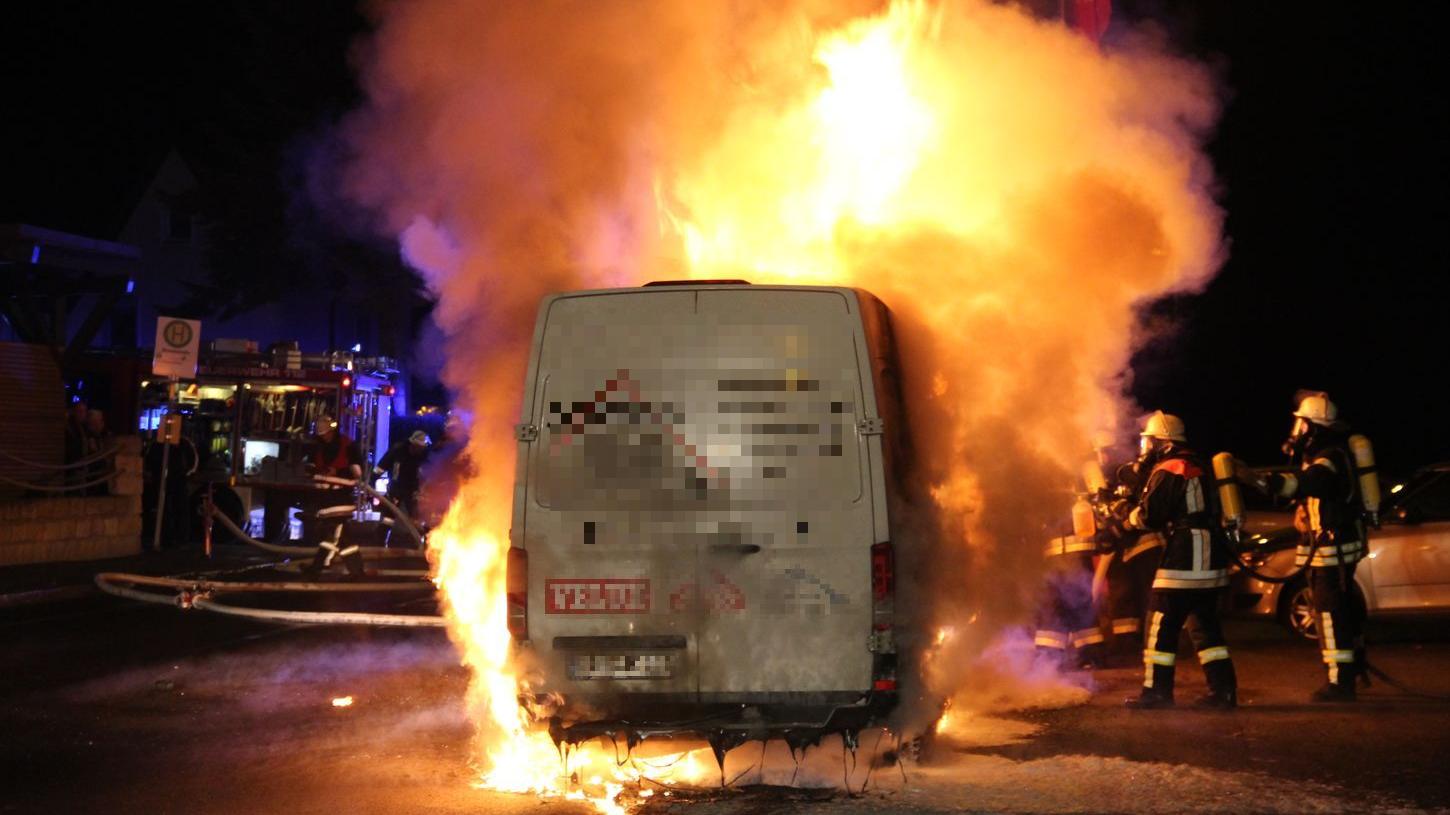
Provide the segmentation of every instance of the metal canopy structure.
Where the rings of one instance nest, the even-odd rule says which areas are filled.
[[[0,311],[20,341],[49,347],[63,370],[80,357],[110,315],[116,303],[133,289],[134,275],[143,255],[136,246],[86,237],[24,224],[0,224]],[[84,305],[89,306],[75,332],[70,330],[73,312]]]

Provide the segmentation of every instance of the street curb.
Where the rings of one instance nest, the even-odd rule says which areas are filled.
[[[0,594],[0,609],[16,608],[30,605],[79,599],[96,594],[98,590],[93,584],[80,584],[43,589]]]

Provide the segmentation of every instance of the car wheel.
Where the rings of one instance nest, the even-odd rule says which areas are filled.
[[[1280,619],[1291,632],[1306,639],[1317,640],[1318,636],[1316,618],[1309,588],[1306,581],[1299,579],[1284,588],[1284,598],[1281,602]]]

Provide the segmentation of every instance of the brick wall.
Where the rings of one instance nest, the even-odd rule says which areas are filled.
[[[117,477],[112,481],[112,495],[32,498],[0,502],[0,565],[109,558],[138,554],[141,550],[141,461],[139,453],[139,440],[122,439],[122,448],[116,458]]]

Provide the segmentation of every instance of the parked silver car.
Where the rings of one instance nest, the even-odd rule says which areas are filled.
[[[1450,462],[1423,468],[1407,481],[1390,486],[1381,529],[1370,531],[1370,553],[1357,567],[1354,581],[1371,617],[1405,614],[1450,613]],[[1307,585],[1302,575],[1282,584],[1268,583],[1239,569],[1233,580],[1233,609],[1252,615],[1276,618],[1298,634],[1312,639],[1317,636]],[[1282,576],[1294,573],[1294,548],[1298,538],[1289,512],[1252,511],[1246,532],[1256,570],[1268,576]]]

